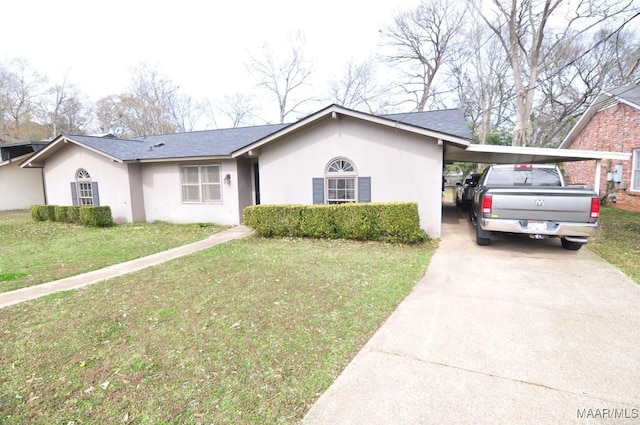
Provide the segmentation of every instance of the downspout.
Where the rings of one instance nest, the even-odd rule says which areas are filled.
[[[42,167],[41,169],[40,167],[41,172],[41,176],[43,192],[44,205],[48,205],[46,191],[46,186],[44,174],[44,167]]]

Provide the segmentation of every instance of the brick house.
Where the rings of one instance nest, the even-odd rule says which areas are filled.
[[[602,91],[581,117],[562,143],[559,148],[601,151],[622,152],[631,154],[631,161],[616,160],[603,160],[599,191],[602,196],[609,196],[609,205],[622,209],[640,212],[640,85],[626,85]],[[574,184],[594,182],[594,161],[564,163],[564,172],[569,183]]]

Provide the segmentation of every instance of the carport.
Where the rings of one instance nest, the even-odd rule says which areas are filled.
[[[481,163],[487,164],[502,163],[555,163],[595,160],[595,177],[592,185],[595,191],[599,193],[602,160],[614,160],[629,161],[631,153],[599,151],[593,151],[569,149],[560,149],[529,147],[521,147],[490,145],[470,144],[465,147],[448,143],[444,141],[444,163],[449,164],[456,162]]]

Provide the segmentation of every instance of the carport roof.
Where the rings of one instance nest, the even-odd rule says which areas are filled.
[[[444,156],[445,163],[449,164],[455,162],[486,163],[484,164],[499,163],[552,163],[591,160],[601,160],[605,159],[620,160],[630,160],[630,154],[628,153],[566,149],[503,146],[472,144],[465,148],[455,145],[445,143]]]

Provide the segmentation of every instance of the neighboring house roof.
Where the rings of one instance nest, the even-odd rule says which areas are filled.
[[[11,162],[28,154],[31,154],[43,148],[48,142],[43,142],[40,141],[36,142],[16,142],[10,143],[0,144],[0,160],[3,164]]]
[[[139,161],[144,162],[219,157],[236,157],[256,146],[279,138],[330,114],[346,115],[388,126],[447,140],[462,146],[470,144],[471,136],[461,111],[456,109],[388,115],[381,117],[355,111],[335,105],[331,105],[293,124],[282,124],[211,130],[120,139],[110,134],[102,136],[92,136],[61,134],[46,147],[24,162],[21,166],[30,166],[41,167],[45,158],[60,149],[67,143],[74,143],[101,154],[117,162]]]
[[[598,111],[618,103],[622,103],[630,106],[636,109],[640,110],[640,85],[625,85],[621,86],[602,90],[596,98],[580,118],[564,139],[558,148],[567,148],[575,139]]]

